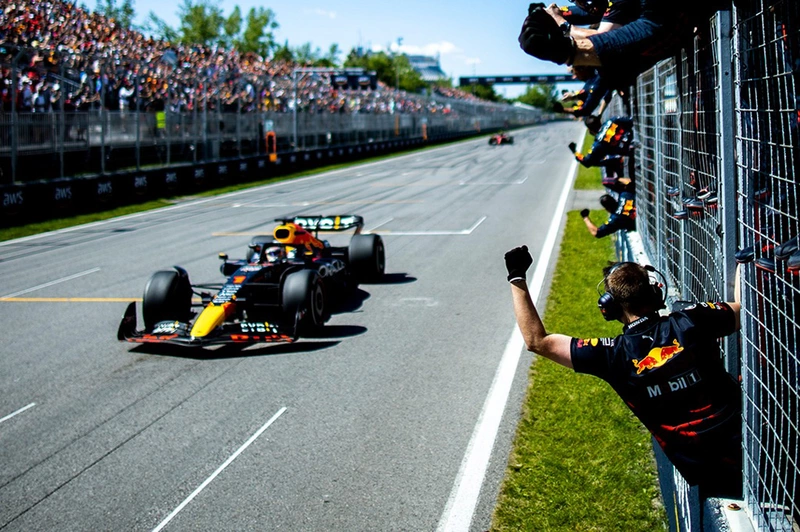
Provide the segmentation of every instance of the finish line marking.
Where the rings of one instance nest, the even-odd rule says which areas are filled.
[[[467,236],[472,234],[487,218],[487,216],[482,216],[473,226],[468,229],[457,231],[420,231],[404,232],[387,230],[383,231],[375,231],[374,229],[370,231],[373,234],[381,234],[395,236]]]
[[[271,425],[288,409],[283,407],[264,425],[254,434],[209,477],[154,529],[152,532],[159,532],[184,508],[198,495],[226,468],[245,450]]]
[[[502,357],[483,408],[468,445],[452,490],[451,494],[437,528],[437,532],[468,532],[470,527],[488,466],[503,413],[506,406],[520,357],[525,345],[519,328],[515,326]],[[561,222],[566,210],[566,206],[577,171],[577,161],[573,161],[570,171],[570,176],[565,180],[565,184],[545,240],[531,283],[530,293],[533,301],[537,302],[542,290],[551,256],[554,250]]]

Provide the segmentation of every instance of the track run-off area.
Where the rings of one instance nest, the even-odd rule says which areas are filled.
[[[515,144],[489,147],[487,137],[213,198],[185,199],[175,206],[0,244],[0,315],[2,330],[0,362],[0,530],[245,530],[364,531],[487,530],[505,469],[532,361],[516,331],[502,254],[512,247],[527,243],[536,261],[529,278],[534,292],[543,288],[576,164],[566,144],[580,141],[583,126],[575,122],[557,122],[513,132]],[[386,246],[386,276],[380,283],[361,285],[357,294],[336,311],[321,335],[291,344],[253,346],[237,353],[140,346],[116,341],[117,327],[128,302],[139,300],[151,273],[177,265],[187,270],[193,283],[221,283],[218,252],[242,258],[251,236],[272,233],[274,219],[288,215],[344,215],[363,215],[366,232],[381,234]],[[350,235],[322,235],[338,246]]]

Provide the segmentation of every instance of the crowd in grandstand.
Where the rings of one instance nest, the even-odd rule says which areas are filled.
[[[264,111],[293,112],[294,70],[305,65],[277,61],[214,46],[176,44],[146,36],[142,33],[116,24],[114,20],[59,0],[19,0],[5,6],[0,13],[0,84],[2,88],[2,110],[9,111],[15,98],[20,112],[44,112],[52,110],[87,110],[100,107],[114,111],[138,110],[190,112],[203,109],[236,112]],[[377,90],[343,90],[333,85],[328,74],[305,74],[297,76],[297,111],[320,113],[389,113],[450,112],[449,104],[395,90],[380,83]],[[457,88],[437,89],[439,96],[468,100],[477,99]],[[16,65],[18,76],[12,80],[12,65]]]

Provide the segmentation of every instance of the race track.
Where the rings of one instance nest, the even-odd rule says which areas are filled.
[[[0,244],[0,316],[3,332],[0,350],[0,531],[77,530],[200,530],[381,531],[486,530],[499,488],[526,385],[530,354],[520,356],[502,253],[525,243],[539,258],[574,164],[566,144],[580,140],[581,124],[561,122],[514,132],[515,145],[490,147],[484,138],[221,197],[186,201],[167,209]],[[334,315],[323,338],[304,339],[293,345],[255,346],[235,355],[139,347],[116,341],[116,331],[127,302],[139,298],[151,273],[177,264],[187,269],[194,283],[220,282],[218,252],[241,258],[251,235],[271,233],[273,218],[291,214],[362,214],[368,231],[381,234],[387,247],[387,277],[384,283],[365,285],[346,310]]]

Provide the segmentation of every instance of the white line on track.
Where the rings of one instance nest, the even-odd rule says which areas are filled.
[[[288,409],[283,406],[270,420],[257,431],[209,477],[156,527],[152,532],[157,532],[161,530],[201,492],[226,468],[245,450],[271,425]]]
[[[96,268],[82,272],[46,283],[11,294],[0,297],[0,300],[8,299],[12,298],[48,287],[84,276],[100,271],[100,268]]]
[[[84,230],[120,222],[149,216],[219,201],[221,200],[254,193],[260,191],[302,183],[340,174],[387,164],[408,159],[422,160],[418,153],[410,153],[405,155],[401,155],[382,160],[330,171],[306,177],[288,180],[249,189],[242,190],[200,200],[189,201],[172,206],[128,215],[71,227],[58,230],[0,242],[0,247],[18,244],[39,239],[48,236]],[[481,138],[440,147],[428,149],[425,154],[449,151],[462,148],[466,145],[484,143]]]
[[[500,186],[519,185],[523,185],[527,181],[528,177],[528,176],[520,180],[511,182],[472,182],[463,181],[459,182],[459,186]]]
[[[381,234],[395,236],[469,236],[488,218],[484,216],[476,222],[473,226],[468,229],[456,231],[419,231],[407,232],[385,231],[378,231],[370,230],[375,234]]]
[[[368,230],[364,231],[367,235],[380,227],[381,227],[389,223],[394,220],[394,218],[390,218],[374,226]]]
[[[36,403],[30,403],[24,407],[2,418],[0,418],[0,423],[2,423],[14,417],[35,406],[36,406]]]
[[[437,532],[463,532],[468,531],[473,518],[501,419],[507,403],[511,387],[521,354],[525,346],[520,330],[516,326],[507,344],[479,418],[469,443],[444,512],[437,528]],[[539,299],[550,260],[554,249],[567,202],[577,172],[577,161],[574,161],[565,184],[545,240],[531,283],[530,293],[534,303]]]

